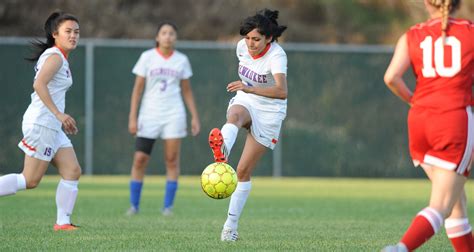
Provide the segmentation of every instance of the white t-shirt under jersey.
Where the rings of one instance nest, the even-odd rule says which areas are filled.
[[[185,109],[181,94],[181,89],[180,84],[182,79],[189,79],[192,75],[191,67],[187,56],[176,50],[170,56],[166,58],[161,55],[155,47],[142,53],[132,72],[136,75],[146,78],[145,87],[140,107],[139,117],[144,118],[166,120],[166,118],[181,117],[185,116]]]
[[[51,47],[44,51],[39,58],[35,67],[36,75],[35,73],[35,81],[44,64],[48,57],[54,54],[58,54],[62,60],[62,66],[47,85],[52,100],[60,112],[64,113],[65,109],[65,99],[66,93],[73,83],[68,61],[58,47]],[[35,91],[31,95],[31,102],[23,117],[23,124],[36,124],[60,131],[62,124],[44,104]]]
[[[243,83],[249,86],[262,87],[268,87],[275,86],[276,83],[273,74],[282,73],[286,75],[287,73],[287,55],[277,42],[272,42],[268,51],[264,54],[254,59],[249,53],[244,38],[237,43],[236,52],[239,62],[238,74]],[[243,95],[248,97],[253,106],[254,106],[261,111],[278,112],[284,116],[286,115],[287,104],[287,100],[270,98],[253,94],[249,94],[238,90],[238,95]]]

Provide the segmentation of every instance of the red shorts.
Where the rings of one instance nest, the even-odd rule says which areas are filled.
[[[469,106],[464,110],[455,110],[441,113],[437,113],[426,109],[414,108],[410,109],[408,118],[409,147],[411,156],[415,165],[425,164],[451,170],[465,176],[469,176],[472,155],[473,149],[474,125],[473,125],[471,108]]]

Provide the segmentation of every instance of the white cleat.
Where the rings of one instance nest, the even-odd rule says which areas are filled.
[[[408,250],[404,244],[398,243],[400,244],[387,246],[380,251],[382,252],[408,252]]]
[[[172,208],[163,208],[162,211],[162,215],[165,216],[172,216],[173,214]]]
[[[239,236],[237,230],[233,230],[229,228],[225,227],[224,227],[221,233],[221,241],[225,241],[234,242],[238,240],[239,238]]]
[[[126,215],[129,216],[137,215],[139,211],[138,209],[132,206],[127,210]]]

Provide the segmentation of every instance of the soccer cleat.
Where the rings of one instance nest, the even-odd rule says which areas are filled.
[[[408,250],[405,245],[398,243],[400,244],[387,246],[380,251],[382,252],[408,252]]]
[[[163,208],[162,211],[162,215],[165,216],[172,216],[173,214],[172,208],[170,207],[168,208]]]
[[[126,215],[129,216],[137,215],[139,211],[138,209],[132,206],[127,210]]]
[[[238,240],[239,238],[239,236],[237,230],[232,230],[231,228],[225,227],[224,227],[221,233],[221,241],[225,241],[234,242]]]
[[[54,228],[54,231],[70,231],[79,229],[79,226],[75,225],[71,223],[72,224],[65,224],[61,225],[55,224],[53,228]]]
[[[215,128],[210,131],[209,138],[209,144],[211,149],[213,153],[215,162],[222,162],[227,163],[228,152],[227,151],[221,131],[217,128]]]

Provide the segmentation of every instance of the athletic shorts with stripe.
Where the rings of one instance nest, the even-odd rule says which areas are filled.
[[[73,146],[70,140],[62,130],[58,131],[40,125],[34,124],[23,124],[22,127],[23,134],[23,138],[17,146],[27,155],[31,157],[50,162],[54,157],[57,152],[60,148],[72,147]]]
[[[228,110],[235,105],[240,105],[244,107],[248,110],[252,120],[250,128],[250,132],[256,141],[264,146],[273,150],[275,147],[278,141],[282,124],[282,123],[286,115],[280,112],[264,111],[253,105],[249,98],[245,96],[239,94],[232,98],[229,103]]]
[[[445,169],[454,171],[459,174],[469,177],[473,146],[473,133],[474,133],[471,107],[469,106],[464,109],[453,110],[445,112],[438,112],[427,109],[417,108],[411,108],[408,117],[409,149],[415,166],[422,164],[439,167]]]

